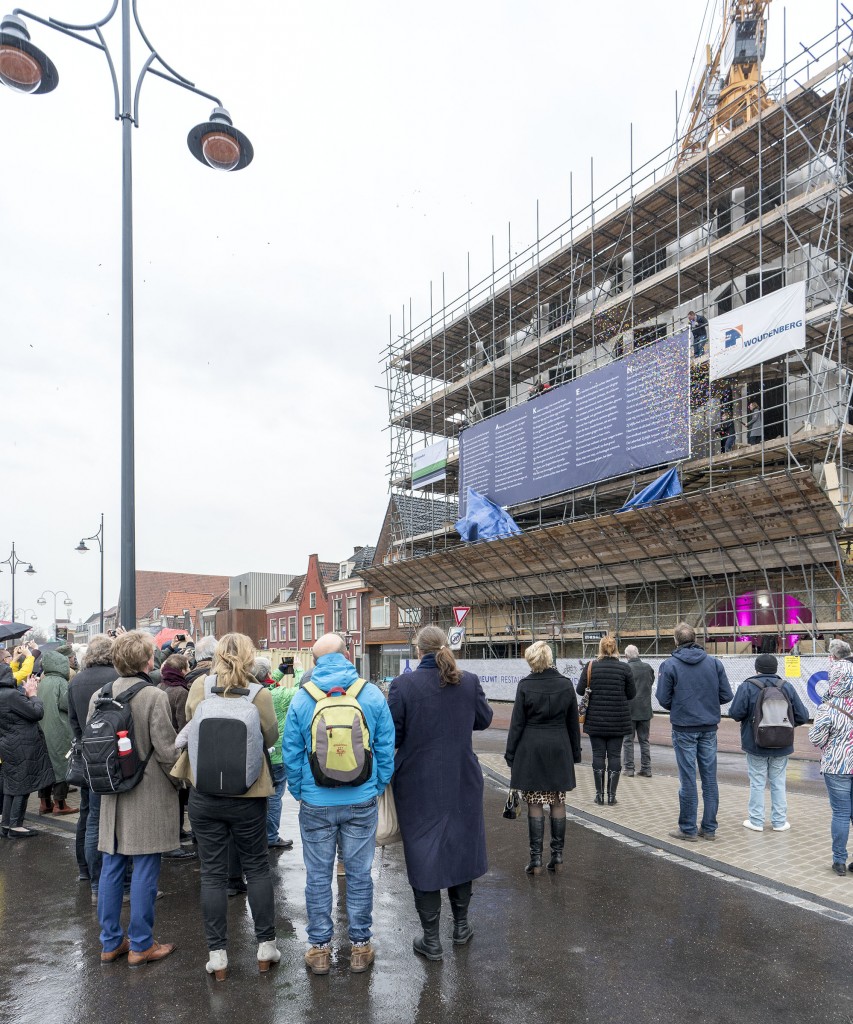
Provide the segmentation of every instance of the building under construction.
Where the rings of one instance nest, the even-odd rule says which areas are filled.
[[[728,4],[717,45],[708,49],[707,67],[673,146],[614,185],[459,298],[445,302],[424,323],[396,325],[385,354],[391,445],[388,480],[392,491],[412,497],[398,507],[421,510],[395,519],[392,549],[368,574],[370,584],[403,606],[424,608],[423,619],[450,625],[452,605],[471,605],[465,648],[469,657],[516,657],[532,639],[550,639],[565,657],[592,654],[589,634],[608,629],[650,656],[670,651],[673,625],[683,619],[695,624],[709,650],[733,655],[758,649],[818,653],[832,633],[853,630],[850,553],[853,464],[851,417],[853,314],[853,140],[851,114],[851,23],[846,21],[772,71],[763,68],[766,0]],[[523,533],[487,542],[464,544],[454,528],[459,494],[459,435],[466,429],[684,330],[690,309],[710,319],[799,281],[806,287],[806,347],[712,381],[707,351],[689,358],[690,455],[677,463],[683,493],[650,507],[618,512],[628,499],[670,467],[666,463],[546,495],[508,508]],[[414,490],[413,462],[419,452],[447,438],[444,478]],[[758,437],[748,409],[754,400],[762,412]]]

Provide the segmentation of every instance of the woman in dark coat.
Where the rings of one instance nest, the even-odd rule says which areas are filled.
[[[550,806],[551,857],[547,867],[550,872],[562,869],[566,826],[565,795],[576,787],[574,764],[581,762],[581,745],[577,700],[571,682],[554,669],[552,648],[544,641],[536,641],[524,653],[532,673],[519,682],[508,735],[505,758],[511,769],[511,787],[519,791],[528,805],[530,860],[525,870],[528,874],[541,874],[544,834],[544,804]]]
[[[582,673],[577,692],[582,695],[590,688],[589,702],[583,730],[590,738],[593,755],[593,769],[596,792],[595,803],[604,804],[604,775],[607,768],[607,804],[617,804],[616,794],[621,768],[621,750],[623,738],[633,731],[629,702],[635,695],[636,689],[631,670],[628,665],[618,660],[617,642],[613,636],[605,636],[600,640],[598,658],[588,663]]]
[[[44,714],[44,706],[37,696],[37,681],[31,677],[19,689],[5,655],[0,660],[0,760],[2,764],[3,807],[0,837],[5,839],[29,837],[38,833],[22,825],[29,794],[53,784],[54,774],[44,737],[38,725]]]
[[[442,960],[443,952],[439,937],[441,890],[447,888],[454,920],[453,942],[461,946],[474,935],[467,918],[473,880],[488,871],[483,812],[483,775],[472,747],[472,731],[487,729],[493,716],[476,675],[459,671],[443,630],[435,626],[425,626],[414,639],[421,661],[417,670],[398,677],[391,683],[388,700],[396,731],[395,770],[392,783],[409,878],[424,935],[413,942],[414,951],[431,960]]]

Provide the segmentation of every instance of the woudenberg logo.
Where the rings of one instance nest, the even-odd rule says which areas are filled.
[[[725,331],[725,341],[724,348],[727,349],[734,347],[740,342],[742,341],[743,333],[743,325],[736,326]]]

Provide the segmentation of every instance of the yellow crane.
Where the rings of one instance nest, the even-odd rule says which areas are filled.
[[[761,77],[761,66],[766,48],[767,10],[772,0],[724,0],[723,23],[719,44],[714,47],[707,45],[705,66],[695,90],[690,108],[687,129],[682,139],[677,164],[682,164],[727,134],[758,116],[772,104]]]

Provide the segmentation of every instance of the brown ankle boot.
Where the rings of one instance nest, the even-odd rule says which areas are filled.
[[[62,815],[78,813],[79,808],[70,806],[64,801],[58,801],[53,807],[52,813]]]
[[[54,808],[53,802],[40,798],[39,815],[51,814]]]

